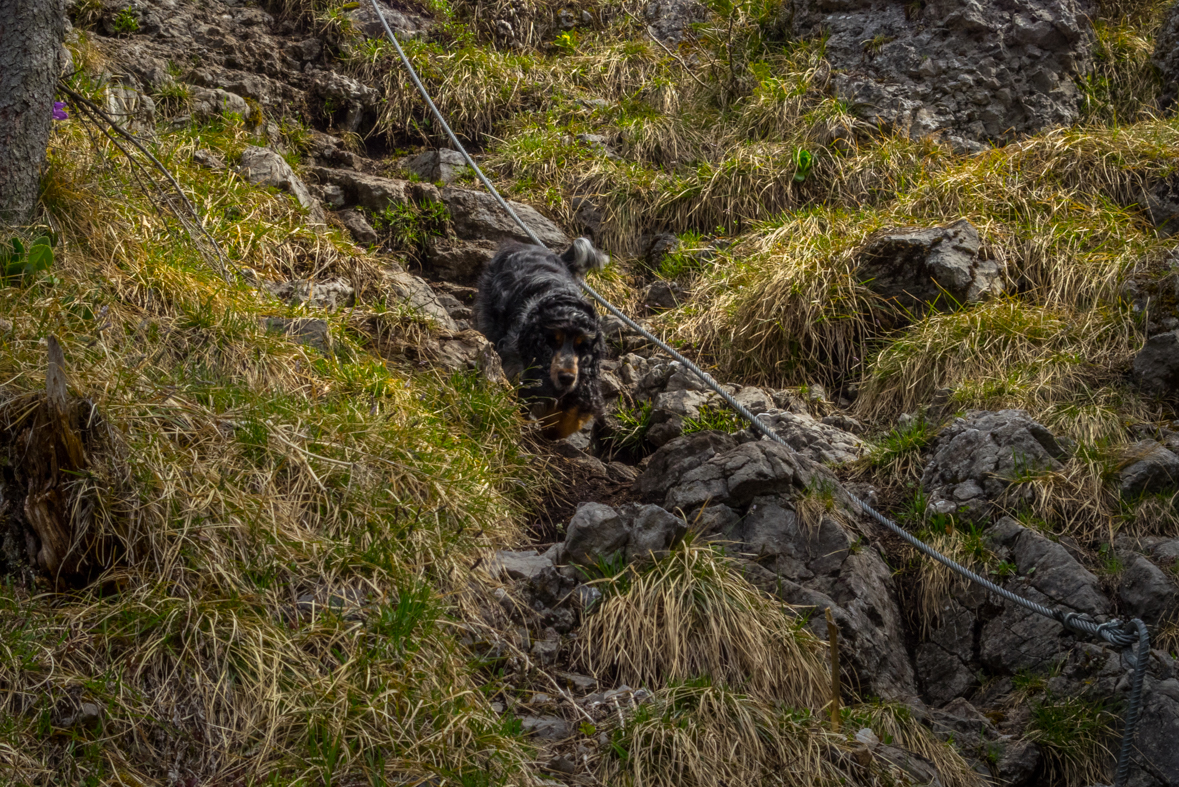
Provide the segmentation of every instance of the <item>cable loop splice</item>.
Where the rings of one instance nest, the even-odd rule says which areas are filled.
[[[1041,615],[1059,622],[1071,631],[1090,635],[1125,649],[1138,645],[1135,669],[1116,773],[1115,787],[1124,787],[1129,770],[1130,753],[1141,707],[1141,698],[1146,666],[1149,660],[1149,631],[1141,620],[1135,619],[1126,623],[1116,619],[1100,624],[1079,613],[1051,609],[999,586],[951,560],[903,529],[844,488],[846,498],[869,516],[927,556],[939,562],[991,592]],[[691,371],[716,393],[758,433],[796,453],[789,444],[729,394],[705,371],[623,313],[582,280],[581,288],[608,311]],[[459,141],[429,95],[393,32],[376,0],[370,0],[388,36],[414,84],[451,143],[500,206],[536,245],[544,246],[537,236],[502,197]],[[1137,638],[1130,633],[1130,629],[1137,630]]]

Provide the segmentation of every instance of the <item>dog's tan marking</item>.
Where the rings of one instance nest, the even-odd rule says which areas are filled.
[[[554,403],[545,418],[541,420],[544,436],[549,439],[556,440],[564,439],[581,429],[593,416],[592,412],[583,412],[577,404],[566,410],[558,410]]]

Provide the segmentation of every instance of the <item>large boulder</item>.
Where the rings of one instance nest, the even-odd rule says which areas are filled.
[[[722,534],[726,540],[737,543],[739,551],[754,557],[759,568],[773,575],[759,583],[776,594],[779,598],[812,614],[812,631],[826,639],[823,610],[830,608],[839,628],[842,653],[862,689],[894,701],[911,698],[916,694],[914,675],[907,653],[894,644],[904,640],[904,627],[889,568],[874,549],[861,547],[860,537],[838,518],[824,515],[815,523],[806,523],[795,511],[791,493],[753,498],[744,517],[728,526]]]
[[[1159,99],[1160,108],[1165,112],[1169,113],[1173,111],[1179,96],[1179,2],[1172,4],[1166,15],[1158,33],[1153,59],[1161,77],[1162,90]]]
[[[1089,16],[1093,9],[1085,0],[949,0],[926,3],[899,3],[888,0],[796,0],[783,8],[797,37],[825,36],[825,54],[837,72],[832,80],[835,92],[869,123],[880,123],[917,137],[939,135],[962,148],[977,149],[986,141],[1001,140],[1072,122],[1078,115],[1080,94],[1074,81],[1089,69],[1093,34]]]
[[[532,241],[487,191],[462,189],[448,187],[442,191],[442,199],[449,210],[457,237],[465,240],[498,241],[513,240],[528,243]],[[553,250],[560,251],[570,245],[570,239],[561,229],[530,206],[509,201],[510,205],[523,222],[528,225],[544,245]]]
[[[558,562],[586,566],[621,556],[631,561],[662,553],[675,544],[686,533],[686,522],[656,505],[628,504],[617,509],[601,503],[585,503],[580,506],[568,525],[566,539],[555,552]]]
[[[321,205],[311,194],[307,187],[281,155],[270,149],[247,145],[241,156],[240,165],[242,173],[251,184],[274,187],[288,192],[294,196],[301,206],[307,209],[312,222],[316,224],[325,224],[325,216]]]
[[[999,499],[1013,479],[1024,473],[1061,469],[1066,452],[1047,429],[1021,410],[1004,410],[998,412],[972,411],[957,419],[939,435],[933,446],[933,455],[922,476],[922,486],[927,496],[928,510],[935,513],[954,513],[973,518],[982,518],[990,513],[991,503]]]
[[[735,508],[745,508],[754,497],[775,494],[797,494],[819,479],[834,483],[830,473],[782,445],[768,441],[750,442],[733,446],[736,440],[729,435],[715,432],[701,432],[677,438],[668,443],[653,455],[646,469],[636,482],[636,491],[647,501],[658,504],[670,511],[681,511],[689,516],[705,505],[723,504]]]
[[[447,148],[428,150],[408,158],[402,162],[405,169],[415,174],[423,180],[430,182],[441,182],[448,185],[470,170],[463,156],[457,151]]]
[[[889,230],[874,237],[858,255],[859,276],[868,288],[909,313],[920,315],[933,305],[946,309],[962,304],[974,303],[1003,292],[1002,271],[995,261],[979,258],[980,240],[977,231],[969,221],[961,220],[942,228]]]

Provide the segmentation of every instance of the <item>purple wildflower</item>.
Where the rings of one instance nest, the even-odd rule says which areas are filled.
[[[53,109],[53,119],[59,121],[68,119],[69,115],[65,110],[66,103],[62,102],[54,102]]]

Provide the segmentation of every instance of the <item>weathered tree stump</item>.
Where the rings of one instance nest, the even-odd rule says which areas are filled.
[[[17,485],[25,487],[26,493],[22,509],[27,524],[36,538],[36,546],[29,542],[31,563],[60,582],[72,577],[83,563],[89,550],[83,542],[87,529],[90,506],[75,504],[69,486],[89,464],[78,427],[85,403],[69,398],[63,351],[54,336],[48,339],[48,362],[45,399],[13,431],[12,456]]]

